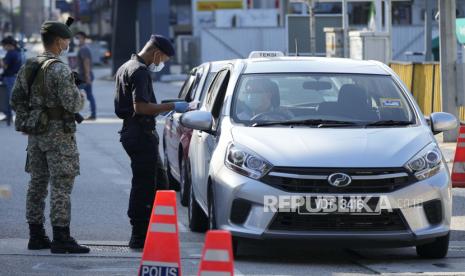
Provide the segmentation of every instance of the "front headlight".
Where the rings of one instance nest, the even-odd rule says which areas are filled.
[[[418,180],[423,180],[428,178],[438,173],[441,168],[442,164],[442,155],[439,149],[435,143],[431,143],[418,153],[407,163],[405,167],[411,172],[415,175]]]
[[[268,173],[272,166],[271,164],[264,159],[245,147],[233,144],[230,144],[228,147],[225,162],[226,167],[240,174],[250,177],[254,179],[259,179]]]

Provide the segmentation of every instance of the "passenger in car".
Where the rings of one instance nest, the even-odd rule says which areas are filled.
[[[247,81],[246,89],[243,93],[243,101],[238,101],[237,114],[238,119],[243,120],[255,120],[253,119],[268,120],[287,119],[292,117],[292,114],[283,110],[280,106],[280,93],[277,84],[267,79],[255,79]]]

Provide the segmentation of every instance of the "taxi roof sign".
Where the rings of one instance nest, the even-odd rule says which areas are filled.
[[[252,51],[249,55],[248,59],[249,58],[267,58],[282,57],[284,56],[283,52],[279,51]]]

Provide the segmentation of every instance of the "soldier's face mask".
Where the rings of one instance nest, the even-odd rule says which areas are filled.
[[[66,55],[69,51],[69,49],[70,39],[60,39],[59,42],[60,56]]]

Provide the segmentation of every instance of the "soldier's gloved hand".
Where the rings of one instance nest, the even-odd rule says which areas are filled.
[[[188,111],[189,107],[189,103],[182,101],[184,102],[175,102],[174,104],[174,108],[175,112],[182,113],[184,113]]]

